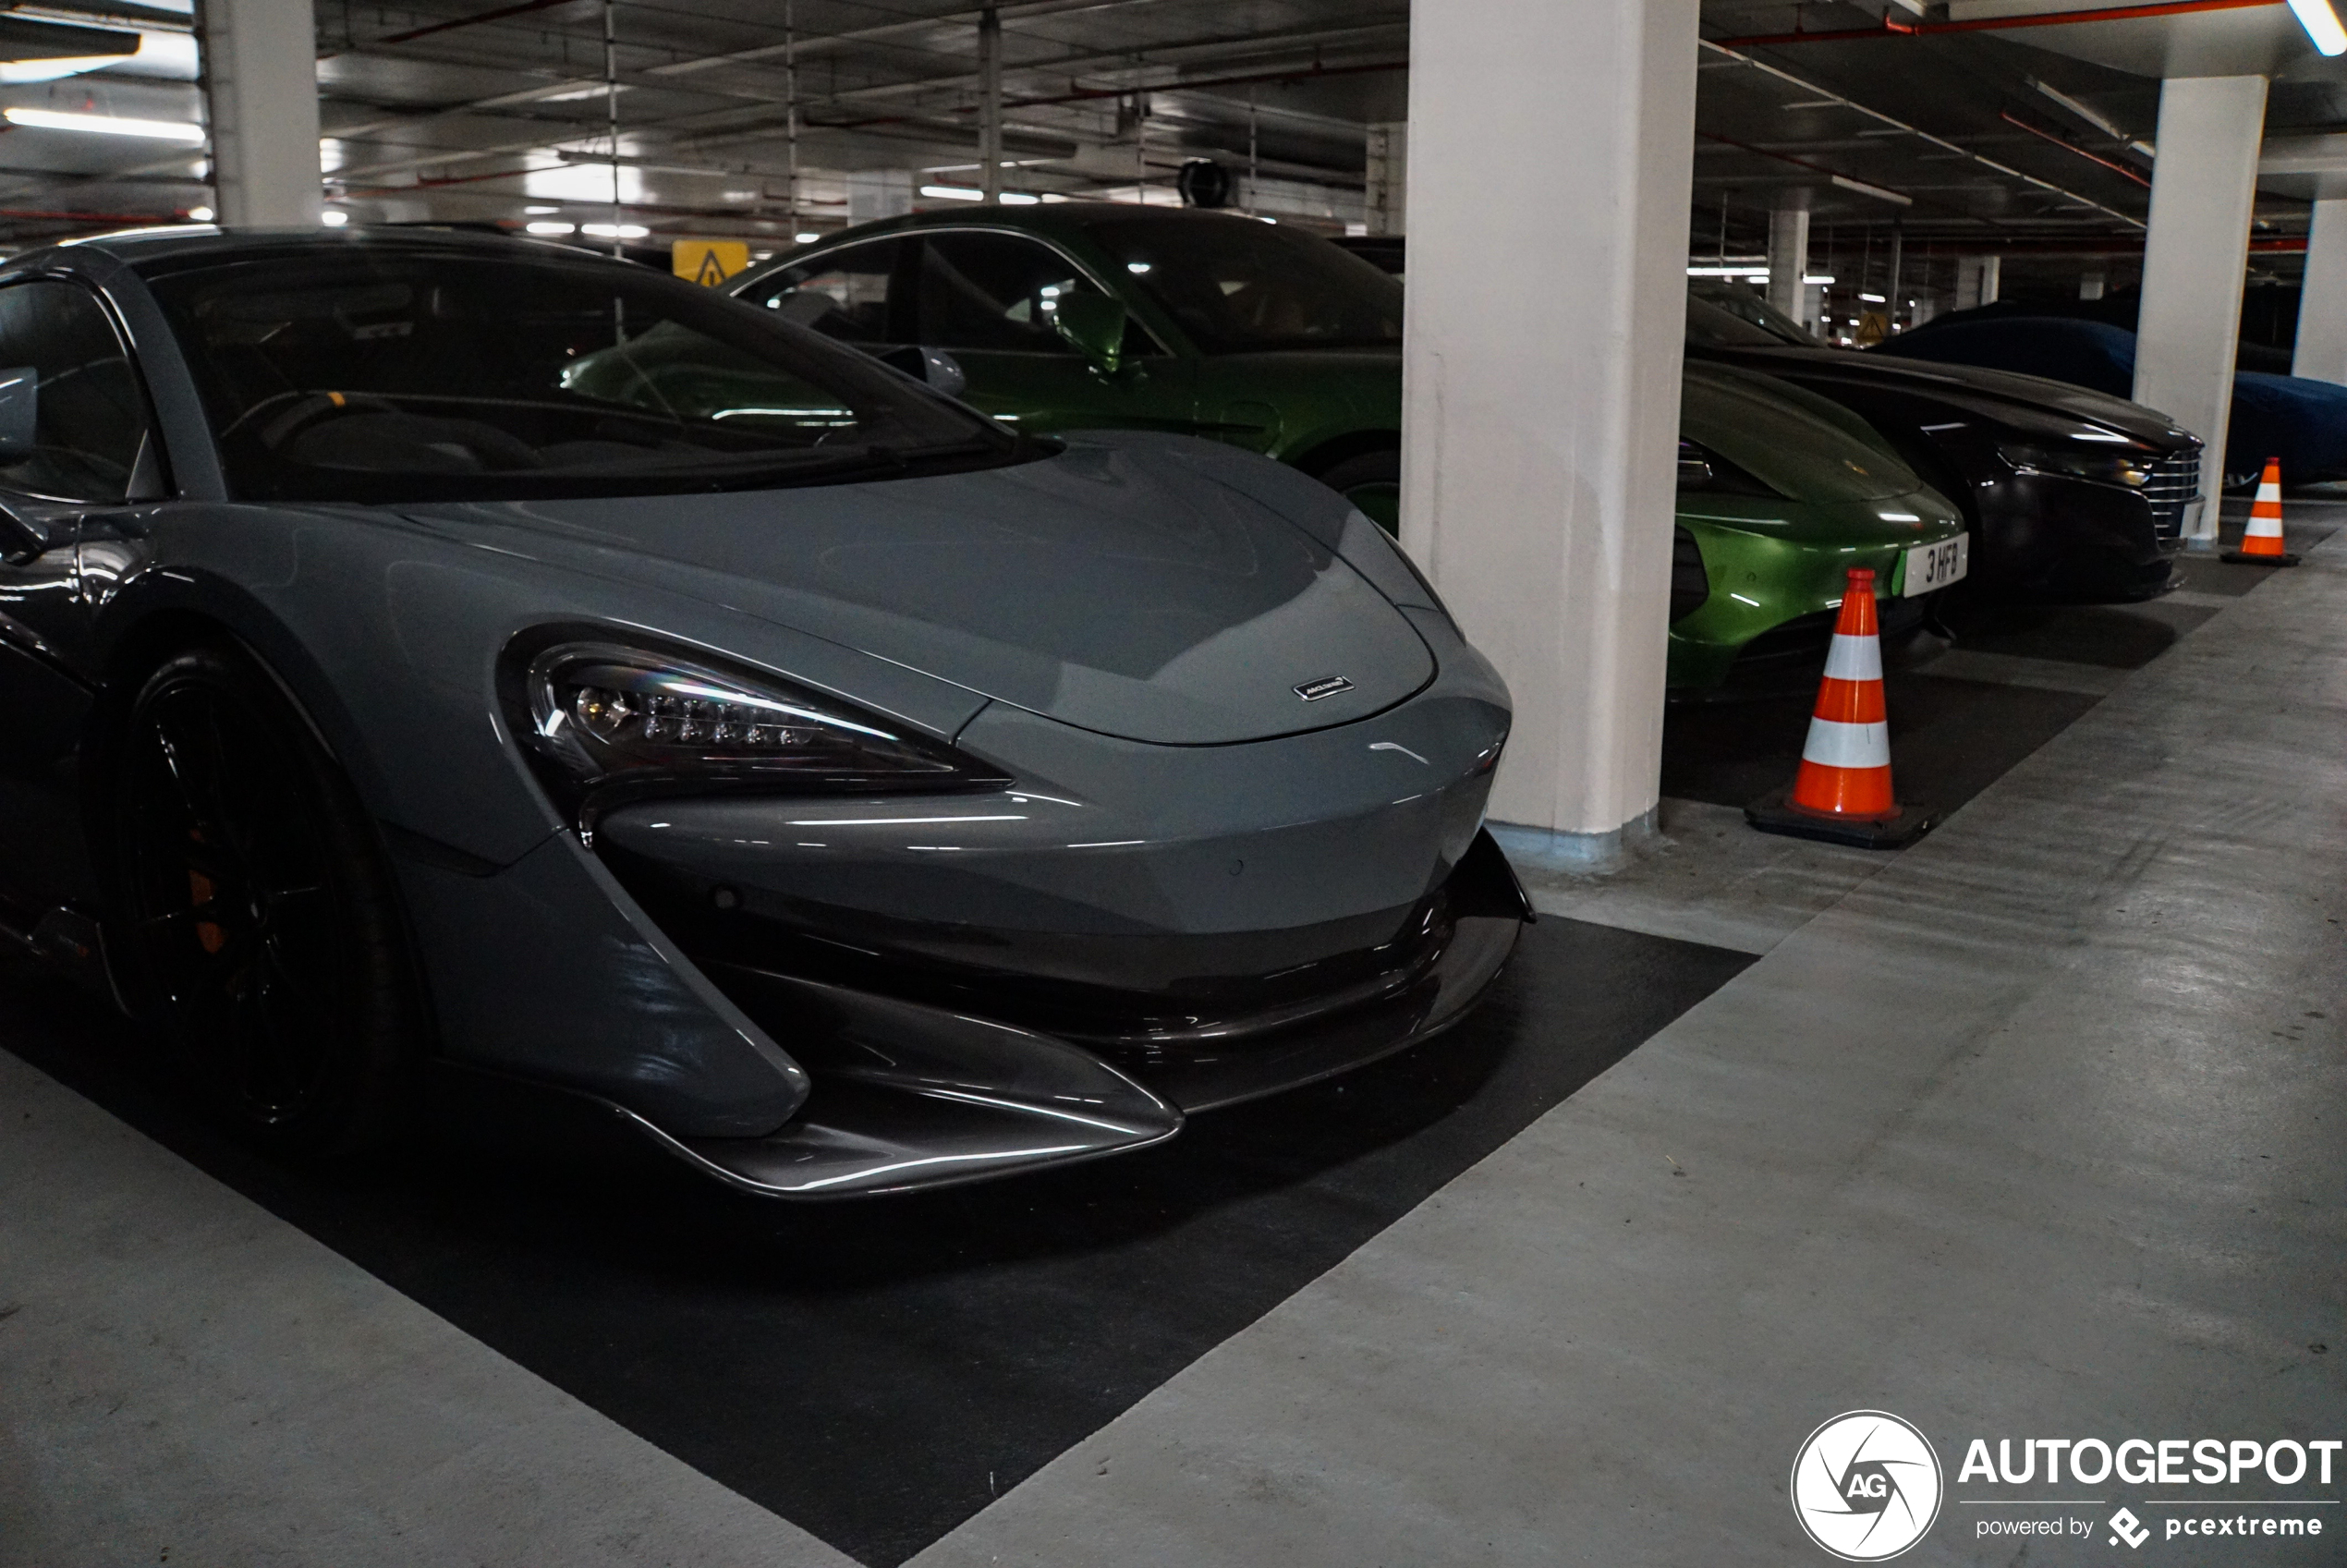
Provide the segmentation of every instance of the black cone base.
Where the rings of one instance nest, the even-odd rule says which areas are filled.
[[[1747,822],[1757,830],[1871,849],[1901,849],[1938,824],[1943,815],[1920,803],[1903,803],[1891,816],[1882,819],[1851,818],[1823,815],[1791,806],[1789,785],[1757,798],[1745,807]]]
[[[2278,555],[2263,554],[2250,554],[2238,550],[2221,552],[2219,559],[2225,563],[2273,566],[2297,566],[2301,558],[2293,553]]]

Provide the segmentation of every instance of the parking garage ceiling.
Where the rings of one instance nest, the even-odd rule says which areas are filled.
[[[434,0],[419,6],[321,2],[316,11],[324,165],[334,206],[362,222],[614,222],[661,234],[743,235],[769,246],[848,222],[858,178],[950,191],[977,185],[979,7],[950,0]],[[1900,230],[1912,244],[2014,252],[2125,252],[2140,245],[2159,91],[2134,38],[2178,19],[2037,27],[2053,0],[1791,4],[1705,0],[1696,161],[1695,249],[1750,250],[1774,205],[1807,205],[1819,235]],[[1301,0],[1014,0],[1003,6],[1005,188],[1021,197],[1094,195],[1169,201],[1182,163],[1210,157],[1246,175],[1259,209],[1332,228],[1360,216],[1366,127],[1405,117],[1408,7]],[[182,0],[44,0],[6,12],[0,70],[0,239],[18,244],[94,226],[179,215],[206,206],[192,18]],[[2307,49],[2282,5],[2229,3],[2190,25],[2269,33],[2270,131],[2316,132],[2347,128],[2347,79]],[[2304,201],[2275,192],[2259,206],[2261,234],[2278,245],[2304,230]],[[1494,201],[1538,201],[1540,190],[1492,190]],[[115,121],[116,134],[94,134],[79,115]]]

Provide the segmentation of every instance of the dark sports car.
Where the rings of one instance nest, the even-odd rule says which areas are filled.
[[[1505,689],[1387,536],[1319,484],[1264,458],[1177,436],[1023,437],[858,354],[710,290],[556,249],[434,234],[267,235],[182,230],[103,238],[19,257],[0,272],[0,927],[144,1016],[218,1106],[280,1148],[333,1156],[389,1134],[428,1055],[559,1087],[604,1103],[705,1171],[762,1194],[836,1197],[968,1180],[1154,1144],[1195,1112],[1316,1079],[1425,1039],[1456,1021],[1503,965],[1527,907],[1480,819],[1510,718]]]
[[[1686,354],[1760,371],[1839,404],[1866,419],[1926,480],[1961,507],[1972,532],[1972,590],[2092,600],[2141,598],[2165,585],[2200,482],[2200,441],[2152,410],[2099,391],[2000,370],[1891,357],[1921,334],[1906,334],[1869,353],[1827,347],[1738,285],[1689,294]]]
[[[2061,382],[2115,397],[2128,396],[2134,381],[2136,334],[2110,323],[2065,318],[1962,313],[1889,340],[1874,352],[1897,356],[1903,362],[2014,371]],[[2268,457],[2279,457],[2286,481],[2293,485],[2347,479],[2347,388],[2310,378],[2250,370],[2236,370],[2224,457],[2224,481],[2229,488],[2253,483]]]

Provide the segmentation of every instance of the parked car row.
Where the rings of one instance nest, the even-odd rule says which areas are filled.
[[[1963,368],[1972,375],[1983,371],[2014,372],[2095,392],[2110,402],[2128,396],[2134,382],[2136,334],[2116,324],[2075,318],[2018,315],[2003,312],[1958,312],[1887,341],[1875,351],[1908,361]],[[2227,488],[2254,483],[2268,458],[2278,458],[2292,485],[2347,480],[2347,386],[2274,371],[2241,368],[2234,373],[2223,473]],[[2268,348],[2256,357],[2268,362],[2280,357]]]
[[[1455,1024],[1501,972],[1530,908],[1481,819],[1512,720],[1507,691],[1392,538],[1399,492],[1401,284],[1325,240],[1227,215],[1073,204],[914,217],[848,232],[713,289],[559,247],[450,233],[138,231],[21,256],[0,273],[0,935],[140,1015],[197,1089],[251,1134],[292,1152],[347,1155],[390,1135],[431,1057],[587,1097],[713,1177],[771,1196],[834,1197],[961,1182],[1153,1146],[1201,1112],[1310,1082],[1424,1040]],[[1704,696],[1808,678],[1852,564],[1876,567],[1887,628],[1913,626],[1967,567],[2023,579],[2036,559],[2100,563],[2123,592],[2154,580],[2160,488],[2191,443],[2134,410],[1938,369],[1855,369],[1699,306],[1684,381],[1670,630],[1673,689]]]
[[[2159,591],[2197,484],[2198,441],[2136,405],[2032,378],[1889,361],[1826,348],[1756,299],[1690,298],[1668,680],[1680,698],[1783,689],[1811,677],[1827,649],[1847,565],[1876,565],[1891,639],[1926,621],[1928,596],[1964,579],[1988,592],[2127,599]],[[1025,431],[1136,427],[1208,436],[1273,456],[1323,480],[1388,529],[1398,525],[1403,242],[1392,238],[1341,244],[1226,213],[1071,203],[916,214],[844,232],[731,282],[737,296],[926,375],[949,375],[959,396]]]

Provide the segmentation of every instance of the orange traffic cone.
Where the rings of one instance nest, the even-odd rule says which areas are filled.
[[[1913,804],[1901,806],[1893,794],[1879,632],[1871,568],[1851,568],[1795,783],[1746,806],[1747,821],[1761,830],[1877,848],[1899,847],[1933,826],[1938,817]]]
[[[2222,553],[2224,562],[2278,566],[2295,566],[2300,557],[2284,550],[2280,458],[2269,457],[2263,470],[2245,534],[2240,549]]]

